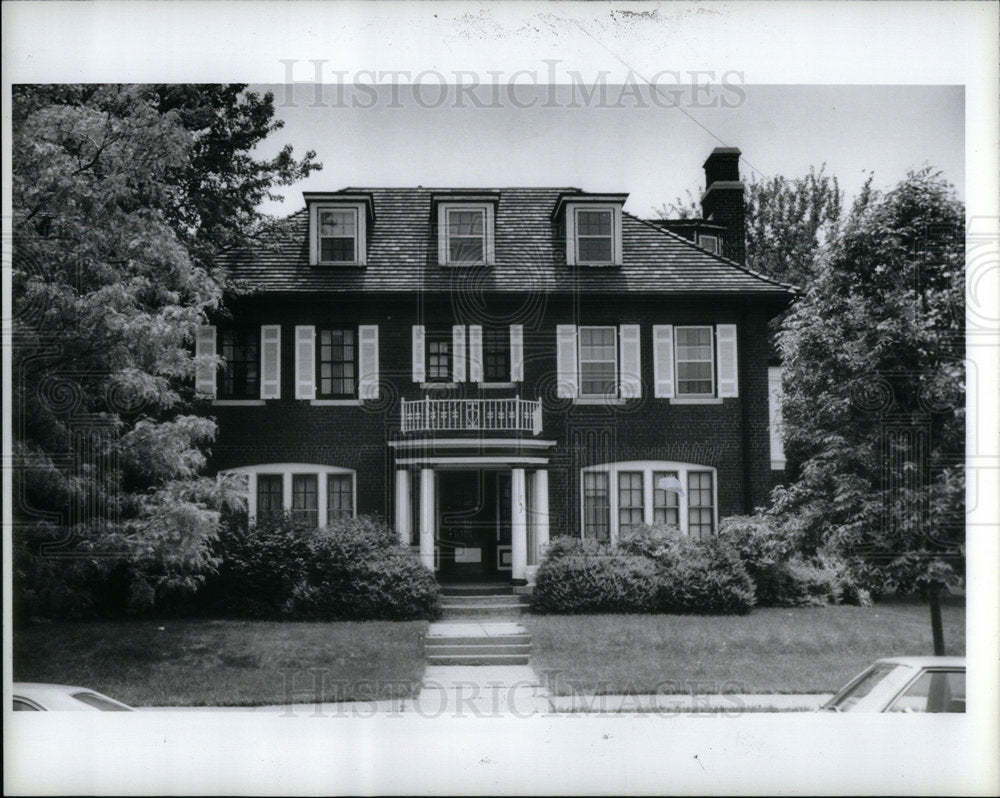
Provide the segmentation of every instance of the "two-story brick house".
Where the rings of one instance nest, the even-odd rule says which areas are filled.
[[[613,540],[631,523],[674,522],[688,535],[712,535],[721,519],[765,503],[773,481],[768,399],[767,322],[790,301],[790,289],[743,267],[743,187],[738,178],[738,149],[719,148],[706,160],[705,220],[670,224],[642,220],[622,211],[627,194],[594,194],[571,188],[436,189],[430,188],[353,188],[305,195],[306,209],[293,216],[295,233],[253,251],[230,252],[222,263],[242,290],[228,302],[228,315],[200,332],[197,352],[223,356],[223,367],[199,369],[197,390],[211,396],[220,428],[211,462],[216,470],[247,473],[250,516],[286,508],[316,525],[344,515],[379,512],[443,579],[508,578],[520,583],[553,534]]]

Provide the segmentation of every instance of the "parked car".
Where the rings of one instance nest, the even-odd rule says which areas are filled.
[[[40,683],[17,682],[13,683],[13,711],[134,711],[132,708],[107,696],[87,688],[74,686]]]
[[[932,712],[965,713],[965,690],[966,663],[964,657],[896,657],[880,659],[851,680],[819,709],[840,712]]]

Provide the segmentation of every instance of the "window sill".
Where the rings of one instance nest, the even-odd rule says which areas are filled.
[[[723,404],[723,399],[716,397],[674,397],[669,399],[670,404],[675,405],[719,405]]]
[[[319,261],[312,264],[314,266],[326,268],[333,267],[362,267],[366,265],[365,263],[355,261],[353,262],[327,262]]]
[[[483,389],[513,389],[517,387],[517,382],[481,382],[477,385]]]
[[[259,399],[250,399],[243,400],[233,399],[216,399],[211,402],[213,406],[230,406],[234,407],[241,406],[245,407],[256,406],[265,406],[267,401]]]
[[[573,403],[579,405],[592,405],[597,406],[601,405],[612,406],[621,406],[626,404],[626,400],[618,397],[577,397],[573,399]]]
[[[438,265],[443,268],[454,268],[458,269],[474,267],[492,266],[494,264],[483,261],[478,261],[474,262],[470,261],[471,262],[457,262],[439,263]]]
[[[353,398],[346,399],[314,399],[309,402],[311,406],[361,406],[362,404],[361,400]]]
[[[457,382],[425,382],[420,384],[420,388],[423,390],[446,389],[455,389],[459,386]]]

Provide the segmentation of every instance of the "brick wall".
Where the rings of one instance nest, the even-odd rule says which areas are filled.
[[[579,530],[579,467],[603,462],[629,460],[673,460],[715,467],[718,471],[719,517],[743,513],[765,503],[774,479],[770,469],[767,402],[767,309],[738,299],[682,300],[674,299],[534,296],[512,300],[490,298],[481,314],[467,297],[457,299],[415,295],[406,298],[354,299],[349,298],[244,300],[233,312],[239,320],[282,325],[282,398],[261,407],[214,407],[220,428],[209,466],[216,470],[270,462],[302,462],[356,469],[358,512],[379,512],[392,519],[393,455],[385,441],[399,437],[399,398],[418,399],[424,393],[411,379],[411,324],[422,322],[425,326],[486,323],[524,325],[524,384],[519,394],[526,399],[544,399],[542,438],[558,442],[548,453],[552,534]],[[325,407],[294,399],[294,328],[295,324],[379,324],[381,398],[362,407]],[[653,397],[652,324],[737,324],[741,381],[739,398],[724,399],[722,404],[678,405]],[[577,405],[556,396],[556,325],[566,323],[597,325],[641,324],[642,398],[617,407]],[[467,382],[447,393],[447,397],[506,396],[515,392],[487,391]]]

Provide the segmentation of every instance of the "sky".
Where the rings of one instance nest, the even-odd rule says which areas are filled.
[[[573,186],[590,191],[629,192],[627,210],[640,216],[654,216],[654,209],[704,189],[703,161],[715,146],[737,146],[742,150],[741,175],[744,180],[800,176],[824,164],[850,199],[872,171],[876,187],[891,188],[911,170],[930,165],[942,172],[963,199],[965,183],[964,87],[956,86],[745,85],[722,76],[716,81],[700,79],[701,90],[691,90],[691,82],[657,81],[657,93],[644,84],[581,83],[496,90],[484,84],[462,95],[434,80],[392,88],[382,85],[361,91],[327,82],[319,104],[313,85],[254,85],[254,90],[274,92],[277,115],[285,124],[260,147],[259,155],[268,155],[290,142],[298,154],[313,148],[325,168],[284,191],[284,203],[266,202],[264,211],[280,215],[303,207],[301,191],[335,190],[348,186]]]

